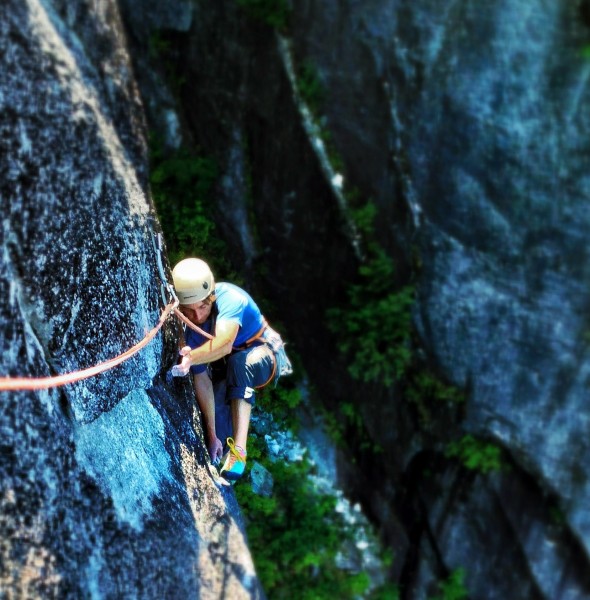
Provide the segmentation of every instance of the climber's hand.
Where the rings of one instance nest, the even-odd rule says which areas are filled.
[[[191,349],[189,346],[185,346],[179,350],[179,353],[182,358],[180,363],[172,367],[171,372],[174,377],[178,377],[187,375],[189,373],[191,365],[190,354]]]
[[[215,436],[209,443],[208,449],[212,464],[215,465],[221,460],[223,453],[223,446],[220,440]]]

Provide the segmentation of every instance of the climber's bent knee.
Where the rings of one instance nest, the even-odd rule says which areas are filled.
[[[272,375],[274,367],[274,358],[271,349],[265,344],[261,344],[232,354],[228,361],[226,382],[227,386],[226,400],[243,399],[251,405],[255,405],[255,392],[256,388],[263,386],[268,382]]]
[[[255,402],[255,394],[256,390],[248,386],[244,386],[242,387],[232,387],[228,388],[227,401],[229,403],[235,400],[243,400],[253,406],[254,406]]]

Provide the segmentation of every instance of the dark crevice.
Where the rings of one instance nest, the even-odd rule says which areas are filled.
[[[579,6],[579,15],[582,21],[586,26],[590,28],[590,0],[581,0]]]

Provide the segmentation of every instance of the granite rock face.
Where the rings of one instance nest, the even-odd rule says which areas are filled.
[[[245,264],[262,261],[270,275],[262,280],[283,318],[313,380],[329,403],[354,399],[367,414],[373,434],[393,457],[387,477],[369,489],[371,465],[363,465],[356,475],[359,494],[396,549],[398,576],[408,597],[422,598],[436,592],[436,580],[464,567],[467,589],[477,598],[586,598],[590,593],[587,571],[590,546],[589,422],[587,403],[590,360],[588,345],[588,307],[590,303],[588,172],[590,10],[587,0],[553,2],[512,0],[487,6],[466,0],[302,2],[292,3],[292,16],[281,34],[234,5],[196,2],[189,29],[184,22],[162,27],[182,61],[186,82],[176,106],[185,136],[216,157],[226,178],[219,190],[221,223]],[[342,163],[337,168],[346,185],[374,201],[379,209],[377,237],[407,273],[417,253],[421,259],[414,316],[424,353],[435,369],[468,393],[461,417],[453,426],[501,447],[510,470],[490,475],[467,473],[445,457],[444,419],[426,436],[404,400],[394,393],[357,390],[344,376],[323,323],[325,309],[338,302],[359,265],[335,181],[323,167],[321,138],[306,126],[306,114],[289,73],[289,59],[298,67],[310,62],[324,90],[319,119]],[[149,33],[136,13],[131,28],[137,49],[145,49]],[[252,246],[253,231],[241,215],[254,215],[258,246]],[[153,124],[166,124],[145,100]],[[126,15],[139,9],[132,0],[124,0]],[[147,99],[158,95],[147,83],[141,90]]]
[[[0,8],[0,179],[1,233],[0,288],[3,299],[0,320],[2,375],[40,377],[83,369],[116,356],[138,342],[157,323],[167,298],[162,297],[159,255],[155,241],[158,228],[147,188],[146,126],[116,1],[6,0]],[[208,598],[261,596],[233,494],[218,489],[209,473],[194,401],[185,384],[166,385],[161,377],[175,359],[175,323],[171,319],[147,347],[116,369],[72,385],[35,392],[0,392],[3,407],[0,419],[0,589],[6,598],[79,597]]]

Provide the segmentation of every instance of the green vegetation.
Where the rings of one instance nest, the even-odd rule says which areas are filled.
[[[317,134],[321,139],[323,143],[327,157],[334,172],[336,173],[344,171],[344,163],[341,157],[337,151],[330,132],[322,121],[321,110],[326,98],[326,92],[320,80],[317,69],[311,61],[305,60],[296,69],[296,86],[298,94],[309,110]]]
[[[254,494],[246,478],[233,488],[245,517],[249,544],[261,583],[269,599],[293,598],[315,600],[337,597],[344,599],[396,600],[399,596],[395,585],[369,591],[371,583],[367,572],[353,573],[339,568],[337,557],[344,544],[353,539],[354,532],[335,509],[336,499],[319,491],[312,482],[313,467],[307,459],[293,463],[271,460],[263,437],[251,435],[248,447],[249,454],[248,469],[256,460],[271,472],[274,482],[273,495],[269,498]],[[353,209],[351,215],[362,236],[366,258],[347,291],[344,305],[328,310],[329,325],[339,339],[339,348],[347,359],[351,376],[360,382],[389,386],[401,382],[411,403],[423,403],[425,397],[432,401],[461,402],[462,396],[456,389],[441,382],[432,374],[417,367],[411,312],[414,299],[414,285],[400,285],[394,262],[375,240],[374,225],[377,209],[371,202],[359,207],[354,192],[346,192]],[[217,235],[212,213],[212,189],[218,174],[215,162],[203,154],[185,149],[166,153],[158,143],[152,143],[150,184],[172,264],[188,255],[204,257],[217,271],[229,276],[226,248]],[[292,381],[288,380],[275,389],[270,386],[258,397],[259,409],[266,410],[280,428],[297,430],[295,411],[302,398]],[[371,441],[355,403],[340,403],[338,415],[330,414],[329,424],[336,440],[346,440],[358,449],[381,453],[381,448]],[[250,16],[278,30],[286,27],[289,14],[287,0],[235,0]],[[318,115],[325,96],[317,73],[311,63],[303,63],[297,74],[299,93],[314,114]],[[493,463],[493,454],[484,447],[458,444],[449,446],[449,454],[484,471]],[[459,570],[440,584],[441,600],[462,600],[463,572]],[[335,171],[343,171],[343,162],[333,149],[328,132],[319,127]],[[170,44],[162,37],[154,37],[150,51],[164,58],[170,53]],[[178,90],[184,80],[176,77]]]
[[[414,297],[414,285],[397,286],[395,266],[392,260],[375,240],[374,226],[377,210],[372,202],[359,206],[359,195],[356,190],[349,190],[345,193],[350,209],[350,216],[361,236],[366,253],[366,260],[359,266],[356,280],[351,283],[346,293],[346,305],[330,308],[326,314],[328,327],[337,335],[339,351],[347,358],[349,374],[355,379],[365,383],[377,382],[388,387],[405,376],[413,359],[411,346],[412,328],[411,310]],[[314,66],[309,62],[305,62],[298,70],[297,86],[300,95],[317,121],[325,95]],[[329,134],[318,123],[318,129],[329,155],[329,159],[335,171],[343,171],[343,161],[333,148]]]
[[[412,359],[411,343],[411,310],[414,294],[413,286],[408,285],[397,290],[395,282],[395,268],[393,262],[377,244],[367,236],[377,212],[373,204],[368,204],[353,213],[357,226],[365,236],[368,257],[365,263],[359,266],[358,280],[349,286],[345,306],[331,309],[327,312],[328,325],[332,331],[338,335],[339,349],[349,360],[349,371],[352,377],[365,383],[379,382],[386,386],[390,386],[405,375]]]
[[[563,510],[557,505],[549,506],[549,514],[550,522],[556,526],[561,527],[565,526],[567,522],[567,518]]]
[[[165,39],[162,32],[157,30],[151,34],[148,41],[148,50],[149,58],[153,60],[165,56],[170,52],[171,48],[171,43],[169,40]]]
[[[287,0],[235,0],[237,5],[243,8],[249,16],[259,21],[263,22],[272,27],[280,30],[284,29],[287,25],[290,12]]]
[[[375,600],[396,597],[394,588],[388,588],[389,595],[385,595],[385,589],[368,592],[370,581],[367,572],[352,573],[337,567],[337,555],[345,543],[353,539],[354,533],[341,514],[335,511],[336,500],[333,496],[320,492],[309,477],[314,468],[307,459],[298,462],[272,461],[263,438],[252,434],[249,441],[249,465],[256,461],[270,471],[274,480],[273,495],[269,498],[255,495],[246,479],[235,486],[236,495],[246,517],[248,539],[258,574],[267,596],[272,599],[289,599],[293,598],[314,600],[331,599],[336,596],[343,599],[368,598]],[[272,408],[273,419],[281,431],[292,421],[294,410],[301,400],[297,389],[289,386],[290,382],[281,387],[264,389],[257,402],[260,409]]]
[[[419,354],[419,342],[414,330],[412,315],[414,288],[412,284],[401,285],[396,283],[398,279],[393,261],[375,240],[374,225],[377,209],[369,203],[354,210],[351,214],[362,237],[365,261],[359,265],[357,277],[348,287],[345,304],[327,311],[327,324],[336,336],[338,347],[348,362],[348,369],[352,378],[363,383],[387,387],[397,384],[400,393],[415,410],[419,425],[426,431],[436,424],[437,411],[452,410],[465,402],[464,392],[444,381],[433,371]],[[358,451],[370,451],[377,457],[383,450],[366,429],[359,407],[349,403],[340,403],[334,414],[325,414],[329,434],[337,445],[351,447]],[[447,456],[458,458],[466,467],[484,473],[497,470],[502,466],[500,448],[467,437],[449,445]],[[351,205],[358,200],[349,197]]]
[[[582,57],[586,59],[590,59],[590,44],[585,46],[584,46],[581,51],[581,53]]]
[[[150,179],[151,189],[159,219],[166,238],[168,255],[172,265],[187,256],[200,256],[213,265],[214,270],[224,264],[225,247],[216,234],[216,229],[211,212],[213,184],[217,175],[216,165],[210,158],[181,149],[169,152],[164,151],[160,145],[152,141],[150,161],[151,168]]]
[[[405,398],[416,408],[420,424],[426,427],[433,423],[433,409],[437,407],[452,405],[458,406],[465,401],[465,395],[463,391],[452,385],[447,384],[424,365],[412,367],[403,387]]]
[[[415,332],[413,327],[412,314],[415,292],[413,284],[399,285],[394,262],[375,241],[374,224],[377,209],[371,202],[352,211],[351,215],[362,238],[366,257],[364,262],[359,266],[356,280],[348,287],[345,305],[328,310],[327,315],[328,326],[337,336],[338,347],[347,360],[349,373],[357,381],[389,387],[397,383],[405,398],[416,407],[420,423],[426,427],[432,420],[432,407],[463,403],[465,398],[462,391],[444,381],[431,370],[423,360],[418,358]],[[350,203],[354,204],[358,200],[350,195]]]
[[[466,600],[468,597],[467,591],[464,585],[465,572],[463,568],[459,568],[450,573],[447,579],[439,583],[440,594],[433,598],[428,600]]]
[[[352,537],[353,532],[340,514],[334,510],[336,501],[333,497],[319,492],[309,478],[313,466],[306,460],[294,463],[274,462],[270,459],[264,440],[252,435],[249,442],[249,466],[255,459],[271,472],[274,479],[274,491],[271,499],[255,495],[247,481],[243,481],[234,489],[246,519],[249,544],[263,588],[269,598],[297,598],[318,600],[332,598],[336,592],[342,599],[363,597],[378,600],[395,597],[393,588],[367,592],[371,582],[367,573],[351,573],[338,567],[336,557],[343,544]],[[217,173],[216,164],[206,156],[183,149],[167,153],[153,141],[151,151],[151,166],[150,183],[155,204],[166,240],[169,257],[172,264],[188,255],[203,257],[224,273],[228,272],[226,247],[219,241],[211,212],[213,186]],[[293,380],[287,380],[276,388],[269,386],[259,394],[257,410],[267,411],[282,430],[296,430],[298,423],[295,412],[302,398]]]
[[[299,423],[295,411],[302,401],[301,394],[299,390],[292,379],[287,380],[281,379],[280,384],[276,388],[271,384],[260,390],[257,395],[257,406],[265,413],[272,414],[273,418],[276,422],[280,423],[282,428],[296,433],[299,427]]]
[[[298,71],[297,82],[298,91],[303,101],[305,102],[312,113],[317,115],[323,102],[325,97],[325,93],[314,65],[309,61],[305,61]]]
[[[459,440],[448,445],[445,455],[450,458],[457,458],[465,468],[485,474],[502,470],[504,464],[502,460],[502,453],[500,448],[494,444],[477,439],[471,435],[465,435]]]
[[[155,30],[151,35],[148,41],[148,55],[151,61],[160,64],[167,82],[172,92],[178,97],[182,89],[186,82],[186,78],[182,72],[182,67],[179,61],[178,52],[176,45],[173,40],[166,36],[171,33],[160,30]]]
[[[311,482],[312,465],[306,460],[293,463],[271,461],[264,440],[252,435],[249,442],[249,465],[256,460],[270,471],[274,480],[273,496],[269,498],[255,495],[246,479],[234,488],[246,519],[249,544],[263,588],[269,598],[297,598],[318,600],[338,594],[342,599],[363,597],[377,600],[395,598],[397,592],[391,587],[368,592],[370,581],[367,573],[351,573],[338,567],[336,557],[344,543],[352,539],[354,533],[339,513],[334,510],[336,500],[331,496],[319,492]],[[212,191],[217,174],[216,164],[206,156],[183,149],[166,153],[159,144],[152,142],[150,183],[158,215],[165,235],[169,257],[172,264],[188,255],[201,256],[224,273],[228,273],[226,249],[217,236],[211,209],[213,204]],[[258,395],[258,409],[272,414],[273,422],[283,430],[296,430],[298,423],[295,412],[302,398],[293,380],[289,379],[276,388],[269,386]]]
[[[405,374],[412,358],[410,347],[411,325],[411,309],[414,291],[412,286],[407,286],[395,291],[393,262],[379,249],[372,258],[359,268],[359,282],[351,285],[348,290],[346,308],[335,308],[328,311],[328,318],[331,329],[339,335],[339,348],[345,355],[350,356],[349,371],[353,378],[365,382],[380,381],[386,386],[390,386]]]
[[[361,452],[372,452],[374,460],[384,451],[382,446],[372,438],[367,430],[364,420],[357,406],[351,402],[343,402],[337,405],[335,412],[322,407],[318,407],[322,417],[327,435],[336,446],[349,453],[349,459],[352,464],[356,464],[356,453]]]
[[[465,401],[464,393],[456,387],[445,383],[438,377],[431,372],[426,370],[420,370],[411,374],[411,385],[407,386],[406,396],[411,402],[418,403],[425,399],[435,401],[450,402],[455,404],[459,404]]]
[[[274,491],[271,499],[256,495],[247,484],[236,485],[236,496],[247,517],[247,532],[257,571],[264,589],[269,598],[307,598],[311,599],[330,598],[335,594],[343,598],[353,598],[366,590],[368,583],[366,574],[351,575],[338,568],[335,563],[336,556],[344,539],[350,535],[342,518],[335,510],[335,499],[317,492],[308,478],[311,468],[306,460],[296,463],[270,462],[262,447],[263,443],[256,444],[253,437],[249,444],[249,461],[256,460],[271,471],[274,481]]]
[[[350,216],[360,235],[366,259],[359,265],[357,275],[346,290],[346,304],[328,309],[326,314],[328,326],[337,337],[337,347],[348,362],[348,370],[353,379],[367,384],[374,383],[387,387],[399,382],[407,399],[416,405],[422,424],[427,424],[431,417],[426,403],[459,403],[464,401],[464,394],[455,387],[444,382],[417,360],[412,314],[415,292],[414,284],[399,285],[394,262],[376,240],[374,225],[377,214],[376,206],[371,202],[360,204],[360,195],[355,188],[344,192],[349,208]],[[334,172],[344,172],[344,163],[334,148],[329,132],[320,125],[321,106],[326,97],[315,67],[307,60],[298,70],[297,85],[300,96],[311,111]],[[363,429],[360,415],[349,410],[344,412],[346,427],[352,423],[357,433]],[[330,426],[334,441],[341,441],[343,437],[338,419],[331,419]]]

